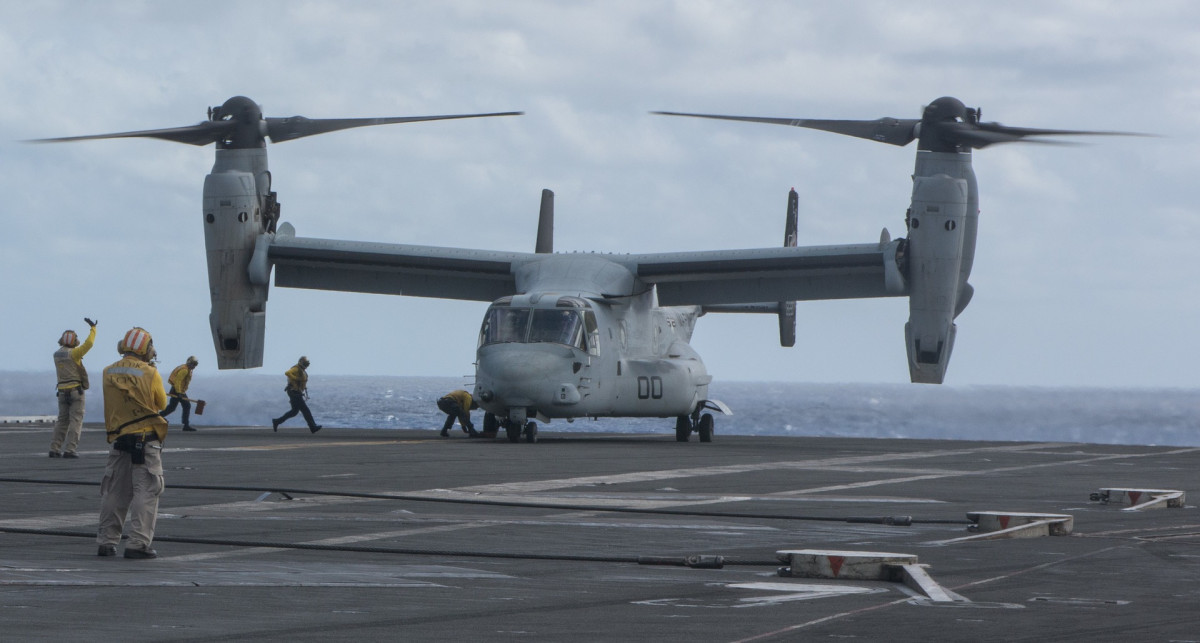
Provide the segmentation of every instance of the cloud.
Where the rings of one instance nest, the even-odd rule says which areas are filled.
[[[156,332],[156,343],[184,355],[209,351],[207,286],[199,221],[201,184],[212,163],[213,149],[133,139],[57,145],[17,144],[23,139],[187,125],[232,95],[249,95],[271,116],[352,117],[525,110],[525,117],[401,125],[344,132],[267,147],[285,218],[306,236],[520,250],[532,249],[540,189],[555,190],[559,250],[638,252],[778,245],[788,187],[801,193],[801,244],[871,243],[884,225],[901,236],[915,151],[796,128],[650,116],[653,109],[817,118],[915,118],[927,102],[947,94],[984,109],[984,119],[1032,127],[1146,131],[1166,138],[1095,139],[1083,147],[999,146],[975,154],[983,212],[975,272],[976,298],[961,318],[950,384],[1198,385],[1197,292],[1188,258],[1198,219],[1191,179],[1200,171],[1194,149],[1200,134],[1200,49],[1192,31],[1200,12],[1191,2],[1054,2],[971,3],[655,1],[239,2],[216,0],[202,10],[174,3],[7,3],[0,7],[0,188],[4,193],[0,299],[15,312],[2,316],[6,369],[45,369],[56,334],[85,315],[100,317],[105,334],[139,322]],[[328,372],[460,375],[470,371],[481,304],[274,289],[268,306],[267,369],[284,367],[305,351]],[[712,315],[700,321],[694,342],[717,378],[907,382],[903,343],[904,301],[806,303],[800,310],[801,343],[791,351],[775,347],[771,319]]]

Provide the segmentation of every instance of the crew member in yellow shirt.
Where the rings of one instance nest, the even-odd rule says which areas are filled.
[[[311,433],[315,433],[323,427],[316,423],[306,403],[307,396],[307,384],[308,378],[306,370],[310,363],[307,357],[301,356],[296,364],[285,372],[288,383],[285,388],[291,406],[290,410],[280,417],[272,420],[273,430],[277,431],[282,423],[300,413],[302,414],[309,427]]]
[[[437,402],[438,409],[447,414],[447,417],[440,433],[441,437],[449,437],[449,431],[457,418],[463,431],[473,438],[481,436],[475,429],[470,419],[470,411],[479,408],[470,393],[464,390],[455,390],[440,398]]]
[[[192,377],[192,373],[198,364],[198,360],[193,356],[189,356],[185,363],[175,368],[167,379],[170,389],[167,394],[169,402],[165,410],[161,414],[164,418],[173,413],[177,406],[182,406],[182,431],[196,431],[189,422],[191,403],[186,394]]]
[[[90,329],[87,338],[81,345],[74,330],[64,331],[59,340],[59,347],[53,355],[57,377],[58,416],[49,451],[50,458],[78,458],[77,447],[81,435],[85,406],[85,390],[89,388],[88,374],[82,363],[82,358],[93,346],[96,333],[96,322],[85,317]]]
[[[116,348],[123,357],[103,370],[104,411],[107,440],[112,445],[101,486],[102,499],[97,537],[98,556],[114,556],[124,528],[127,514],[129,518],[128,539],[123,556],[129,559],[157,558],[157,554],[152,547],[160,494],[164,491],[162,445],[167,433],[167,420],[160,415],[167,403],[162,380],[153,362],[156,355],[151,336],[144,328],[136,327],[126,333]]]

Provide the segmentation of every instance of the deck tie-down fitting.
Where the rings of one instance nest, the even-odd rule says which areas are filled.
[[[967,518],[973,523],[966,528],[975,535],[926,543],[930,545],[945,545],[973,541],[1069,535],[1073,529],[1073,516],[1065,514],[989,511],[967,512]]]
[[[921,593],[933,602],[970,602],[966,598],[942,587],[931,577],[915,555],[878,552],[816,550],[786,550],[776,552],[777,558],[790,566],[780,568],[777,573],[782,577],[822,578],[848,580],[873,580],[902,583],[912,589]]]
[[[1180,490],[1142,489],[1116,488],[1101,488],[1099,492],[1091,494],[1090,499],[1094,502],[1100,502],[1106,504],[1119,504],[1127,506],[1122,511],[1140,511],[1146,509],[1173,508],[1180,508],[1184,506],[1186,498],[1185,492]]]

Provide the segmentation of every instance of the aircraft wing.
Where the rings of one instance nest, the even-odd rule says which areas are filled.
[[[870,244],[619,255],[608,255],[607,260],[624,265],[640,282],[656,285],[661,305],[707,305],[899,296],[909,294],[896,266],[896,242]],[[274,266],[275,286],[491,302],[519,291],[516,274],[521,267],[556,255],[308,238],[278,235],[265,248],[269,264]]]
[[[640,281],[656,285],[660,305],[706,305],[902,296],[909,294],[896,263],[898,242],[887,241],[875,244],[772,248],[632,255],[626,257],[627,264]]]
[[[425,246],[303,238],[279,235],[266,246],[267,257],[275,270],[275,285],[283,287],[441,298],[489,302],[517,291],[512,266],[534,256],[529,253],[504,252]]]

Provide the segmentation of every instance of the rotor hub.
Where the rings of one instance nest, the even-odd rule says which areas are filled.
[[[222,149],[248,149],[266,147],[266,128],[260,106],[252,100],[243,96],[236,96],[227,100],[219,107],[210,108],[209,113],[210,120],[214,122],[232,122],[235,126],[217,141],[218,147]]]
[[[923,122],[962,122],[967,120],[968,113],[975,111],[968,108],[958,99],[951,97],[940,97],[925,107],[922,118]]]

